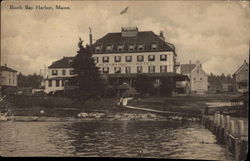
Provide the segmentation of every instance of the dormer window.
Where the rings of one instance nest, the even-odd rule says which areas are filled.
[[[118,52],[122,52],[124,48],[124,45],[118,45],[117,48]]]
[[[129,51],[134,51],[135,45],[129,45]]]
[[[101,52],[101,46],[96,46],[95,49],[96,54],[97,53]]]
[[[111,52],[112,50],[113,45],[112,47],[112,45],[108,45],[107,47],[106,45],[106,52]]]
[[[116,62],[121,62],[121,56],[116,56],[114,57],[115,61]]]
[[[138,52],[139,51],[143,51],[144,49],[144,45],[143,44],[139,44],[137,47]]]
[[[157,44],[152,44],[151,46],[151,50],[157,50]]]

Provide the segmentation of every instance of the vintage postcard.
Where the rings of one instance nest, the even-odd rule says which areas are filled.
[[[250,33],[250,1],[153,1],[147,0],[131,1],[67,1],[53,0],[40,1],[6,0],[1,2],[1,41],[0,74],[0,157],[26,157],[30,156],[41,157],[45,156],[54,157],[100,157],[123,158],[145,158],[240,161],[245,160],[248,152],[249,75]]]

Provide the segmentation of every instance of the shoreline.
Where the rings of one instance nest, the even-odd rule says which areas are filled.
[[[190,117],[167,116],[158,116],[160,115],[150,113],[146,114],[138,114],[126,113],[124,114],[116,114],[111,116],[97,117],[89,117],[91,116],[83,117],[79,117],[75,116],[69,117],[62,117],[42,116],[8,116],[7,115],[6,120],[0,120],[0,122],[9,122],[13,121],[30,122],[50,122],[73,121],[185,121],[196,122],[200,122],[200,118]],[[117,116],[120,115],[120,117]]]

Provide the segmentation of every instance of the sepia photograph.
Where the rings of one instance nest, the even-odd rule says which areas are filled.
[[[250,1],[238,0],[158,0],[154,1],[148,0],[67,0],[3,0],[1,4],[1,42],[0,65],[0,157],[72,157],[117,158],[133,158],[199,160],[243,161],[247,159],[248,152],[249,84],[250,24]]]

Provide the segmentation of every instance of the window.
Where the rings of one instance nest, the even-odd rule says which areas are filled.
[[[98,63],[98,59],[99,61],[98,57],[94,57],[94,62],[95,64]]]
[[[9,84],[11,84],[11,79],[9,77]]]
[[[114,57],[115,61],[116,62],[121,62],[121,56],[116,56]]]
[[[160,72],[167,72],[167,66],[160,66]]]
[[[129,45],[129,51],[134,51],[134,45]]]
[[[143,57],[144,56],[140,55],[138,56],[137,57],[137,61],[139,62],[143,62]]]
[[[124,48],[124,45],[118,45],[117,50],[120,52],[122,52]]]
[[[199,79],[202,80],[202,78]]]
[[[57,70],[52,70],[52,75],[57,75],[57,73],[58,75]]]
[[[60,80],[56,80],[56,87],[59,87]]]
[[[74,75],[74,74],[73,70],[70,70],[70,75]]]
[[[99,53],[101,50],[101,46],[96,46],[95,48],[95,52]]]
[[[108,56],[104,56],[103,59],[103,63],[108,63],[109,61],[109,57]]]
[[[137,66],[137,73],[142,73],[142,66]]]
[[[66,70],[62,70],[62,75],[66,75]]]
[[[144,45],[140,44],[139,44],[137,48],[138,51],[143,51],[144,49]]]
[[[167,61],[167,55],[160,55],[160,60],[163,61]]]
[[[62,83],[61,86],[64,87],[65,85],[65,80],[62,80],[61,83]]]
[[[195,80],[196,80],[195,76],[194,79]]]
[[[108,52],[112,51],[112,45],[108,45],[107,47],[106,45],[106,52]]]
[[[126,57],[126,62],[132,62],[132,56],[126,56],[125,59]]]
[[[104,67],[102,71],[104,71],[102,72],[108,74],[109,72],[109,68],[108,67]]]
[[[155,61],[155,55],[148,55],[148,61]]]
[[[155,66],[149,66],[148,68],[149,72],[148,70],[149,73],[154,73],[155,71]]]
[[[15,84],[15,80],[13,78],[13,84]]]
[[[157,50],[157,44],[152,44],[151,46],[151,50]]]
[[[197,70],[198,75],[199,74],[199,70]]]
[[[125,72],[127,73],[131,73],[131,67],[127,66],[126,68],[125,66]]]
[[[115,73],[121,73],[121,68],[119,67],[115,67],[114,69]]]
[[[49,80],[48,82],[48,86],[51,87],[52,87],[52,80]]]

